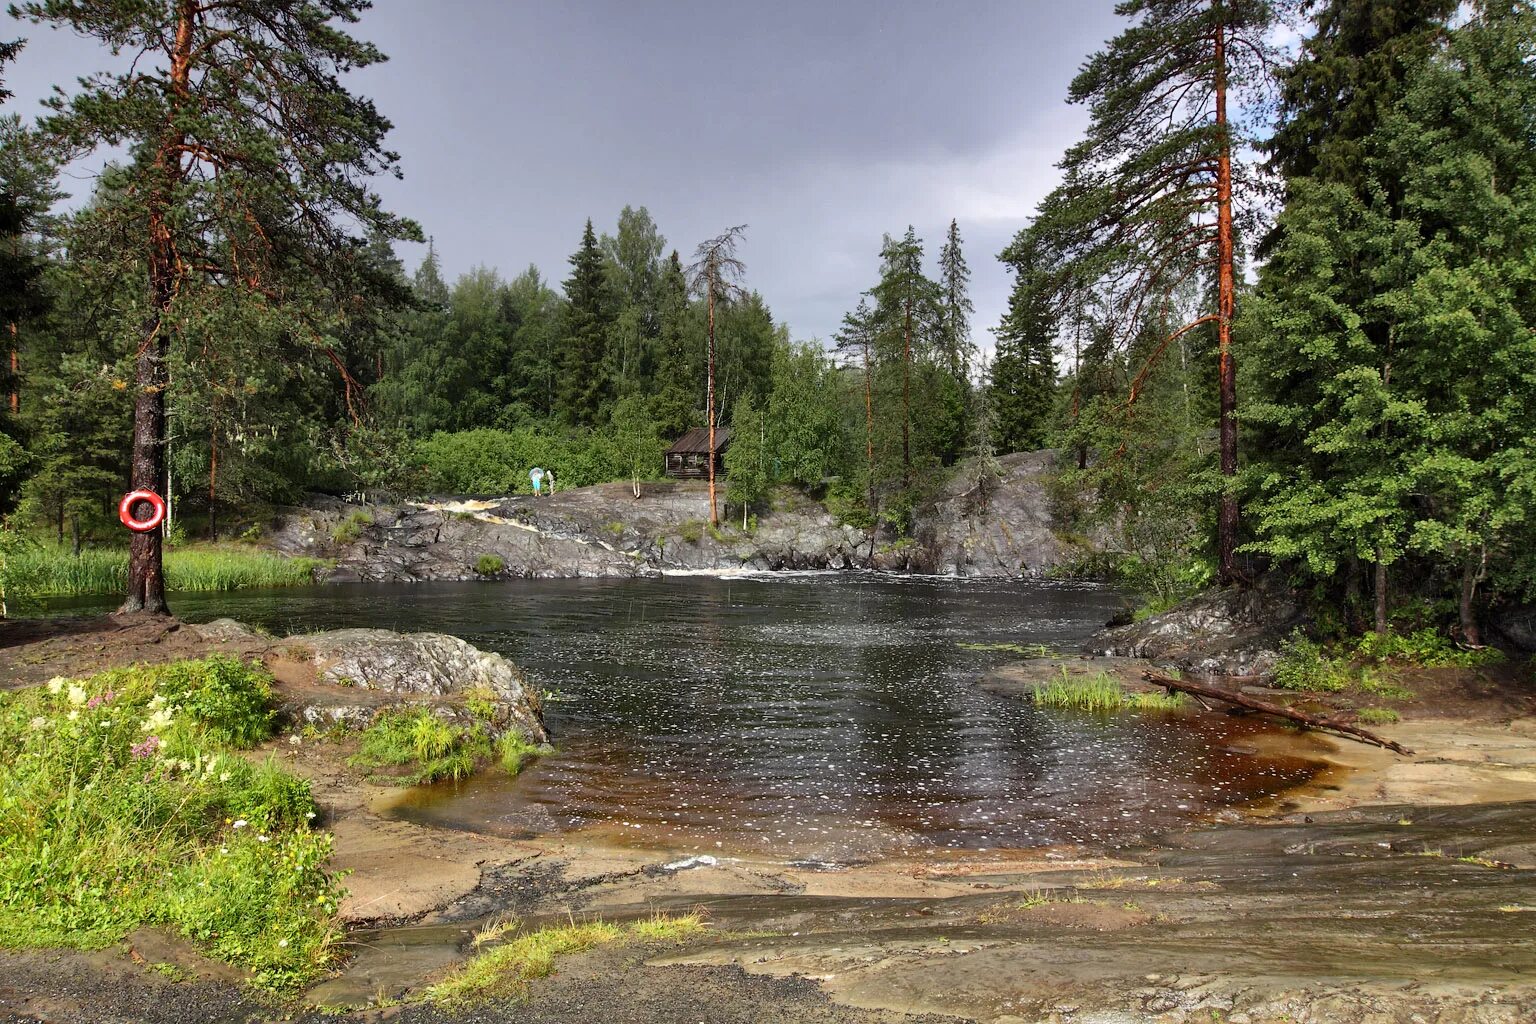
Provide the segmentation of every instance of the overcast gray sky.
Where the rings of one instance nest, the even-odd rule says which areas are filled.
[[[390,55],[388,64],[352,76],[349,87],[372,98],[395,125],[389,144],[402,154],[406,179],[379,183],[390,207],[419,221],[435,242],[450,277],[482,263],[512,276],[532,261],[558,286],[587,216],[610,233],[623,205],[647,205],[671,245],[687,256],[698,240],[746,222],[748,279],[798,339],[827,338],[875,277],[881,235],[914,225],[933,261],[950,217],[958,218],[973,276],[976,342],[986,345],[1005,304],[1009,280],[996,255],[1058,178],[1053,164],[1086,124],[1085,112],[1064,102],[1066,86],[1081,61],[1118,29],[1110,0],[839,0],[727,0],[638,3],[631,0],[380,0],[356,30]],[[73,36],[13,23],[5,34],[31,38],[8,76],[13,111],[31,113],[50,87],[102,66],[94,46]],[[424,248],[409,244],[400,254],[414,268]],[[66,183],[84,193],[89,181]]]

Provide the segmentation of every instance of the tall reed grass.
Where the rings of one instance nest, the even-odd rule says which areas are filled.
[[[1033,702],[1042,707],[1064,708],[1102,713],[1123,710],[1176,710],[1183,704],[1178,693],[1145,692],[1127,693],[1117,680],[1106,672],[1071,675],[1062,667],[1059,676],[1037,687],[1033,693]]]
[[[191,546],[166,551],[165,560],[167,588],[174,591],[223,591],[259,587],[299,586],[314,583],[315,570],[327,564],[317,559],[287,557],[268,552],[230,546]],[[77,558],[65,547],[41,546],[22,549],[9,555],[8,578],[21,584],[12,599],[37,599],[114,594],[126,589],[128,552],[120,548],[85,548]]]

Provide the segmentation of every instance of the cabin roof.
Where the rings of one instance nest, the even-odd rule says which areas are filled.
[[[709,454],[709,432],[707,427],[691,428],[669,447],[666,454]],[[720,427],[715,429],[715,453],[722,452],[730,443],[731,431],[729,427]]]

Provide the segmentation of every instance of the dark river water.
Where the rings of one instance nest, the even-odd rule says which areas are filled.
[[[600,827],[635,842],[706,852],[750,850],[812,860],[843,861],[934,847],[985,849],[1077,842],[1114,847],[1166,826],[1300,783],[1316,771],[1313,762],[1241,752],[1241,736],[1257,727],[1218,714],[1088,713],[1048,710],[978,690],[977,677],[1016,654],[978,646],[1042,644],[1072,650],[1121,604],[1114,592],[1086,585],[831,574],[744,578],[673,577],[657,580],[550,580],[402,586],[346,586],[174,596],[176,613],[195,622],[227,615],[283,633],[352,626],[449,632],[514,659],[549,697],[545,713],[558,750],[511,781],[499,771],[411,792],[396,812],[417,821],[514,834]]]

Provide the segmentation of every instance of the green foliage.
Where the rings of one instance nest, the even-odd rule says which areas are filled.
[[[1448,5],[1416,4],[1403,9],[1405,37],[1378,42],[1424,53],[1372,86],[1396,101],[1374,108],[1371,123],[1350,126],[1344,160],[1321,160],[1313,176],[1294,179],[1253,313],[1258,389],[1265,400],[1250,413],[1265,443],[1254,473],[1256,549],[1294,562],[1305,576],[1325,581],[1358,562],[1409,566],[1425,593],[1468,594],[1462,629],[1476,639],[1474,592],[1493,565],[1503,587],[1519,592],[1530,578],[1523,555],[1531,550],[1530,495],[1536,493],[1531,368],[1536,357],[1536,296],[1531,289],[1531,254],[1536,243],[1536,166],[1525,127],[1536,101],[1536,70],[1531,61],[1534,15],[1527,4],[1478,6],[1463,24],[1444,33],[1436,23]],[[1371,50],[1348,58],[1382,68],[1397,58]]]
[[[1360,709],[1357,713],[1358,721],[1366,725],[1390,724],[1400,721],[1401,717],[1397,711],[1385,708],[1366,707]]]
[[[1281,657],[1276,666],[1275,684],[1281,688],[1303,691],[1337,692],[1346,688],[1351,682],[1352,672],[1349,663],[1328,657],[1321,646],[1297,630],[1280,645]]]
[[[1022,232],[1001,256],[1014,272],[1015,281],[1002,322],[996,333],[997,341],[988,384],[988,398],[994,419],[993,431],[995,448],[1001,453],[1042,449],[1053,432],[1057,400],[1055,342],[1060,324],[1049,293],[1049,284],[1037,236]]]
[[[498,762],[509,775],[517,775],[530,759],[540,756],[544,751],[540,746],[530,742],[517,730],[509,730],[500,737],[496,744],[496,754]]]
[[[0,801],[0,943],[14,947],[66,945],[91,948],[111,943],[142,924],[164,924],[203,946],[210,955],[251,970],[258,985],[287,990],[323,974],[338,955],[341,934],[333,919],[341,892],[324,869],[331,838],[308,828],[315,811],[307,784],[270,763],[255,764],[236,753],[265,737],[270,729],[270,680],[260,668],[216,655],[200,661],[116,670],[83,680],[54,680],[48,686],[0,695],[0,748],[9,767]]]
[[[727,479],[726,501],[741,507],[742,525],[745,530],[750,508],[762,502],[770,488],[770,476],[766,448],[767,422],[749,393],[741,397],[735,405],[731,422],[732,438],[723,458]]]
[[[702,539],[705,523],[701,520],[687,520],[678,526],[678,536],[687,543],[698,544]]]
[[[461,727],[445,721],[426,709],[389,709],[379,713],[360,736],[359,746],[349,763],[372,772],[381,769],[404,769],[379,775],[399,785],[420,785],[448,778],[456,780],[470,776],[480,764],[492,756],[493,744],[483,724]]]
[[[475,571],[482,576],[497,576],[506,569],[506,561],[501,557],[494,554],[483,554],[476,560]]]
[[[1503,655],[1496,647],[1462,651],[1454,646],[1444,631],[1431,627],[1426,627],[1406,634],[1391,630],[1385,636],[1372,632],[1360,637],[1355,647],[1355,656],[1367,661],[1384,662],[1394,661],[1425,667],[1473,667],[1497,663],[1503,660]]]

